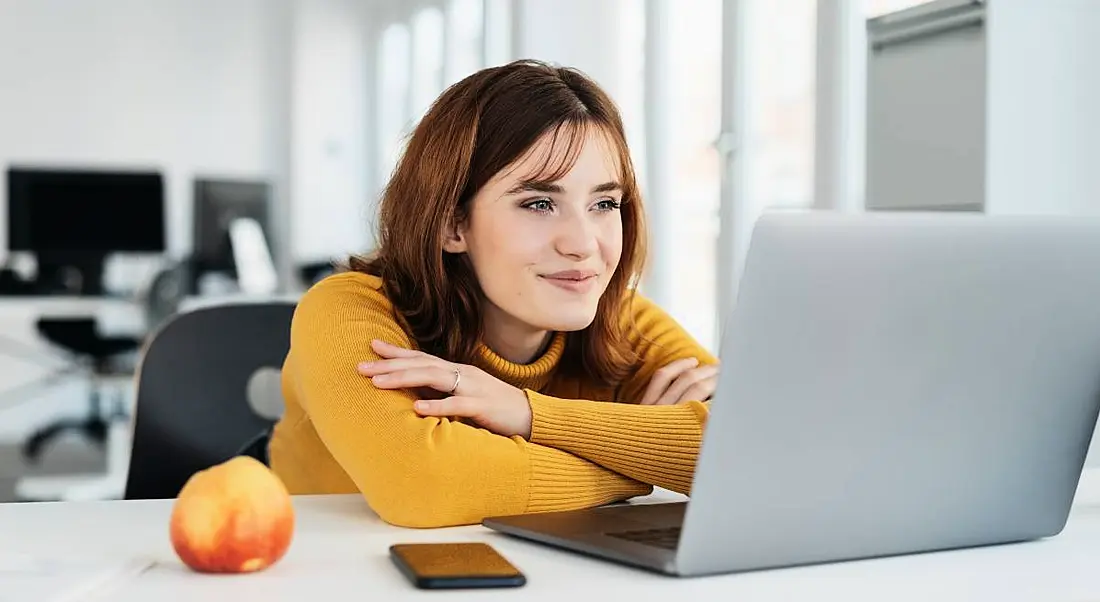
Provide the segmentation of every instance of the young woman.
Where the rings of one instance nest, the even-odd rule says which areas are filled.
[[[619,114],[606,94],[579,72],[523,60],[476,73],[443,92],[416,128],[381,200],[380,248],[372,258],[351,258],[349,269],[315,284],[301,300],[292,325],[291,348],[283,370],[286,410],[269,444],[272,467],[294,494],[360,492],[382,519],[401,526],[430,527],[476,523],[488,516],[591,507],[649,493],[653,485],[688,492],[717,374],[717,361],[659,308],[632,290],[642,268],[646,234],[640,197]]]

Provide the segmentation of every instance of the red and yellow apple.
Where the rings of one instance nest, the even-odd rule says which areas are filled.
[[[281,481],[268,467],[251,457],[239,456],[195,474],[186,482],[174,503],[170,521],[170,537],[174,550],[185,565],[198,572],[211,573],[244,573],[262,570],[277,562],[288,550],[293,534],[295,517],[290,495]]]

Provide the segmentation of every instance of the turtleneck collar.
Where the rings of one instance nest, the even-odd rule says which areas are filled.
[[[505,359],[482,343],[478,343],[477,354],[475,363],[478,367],[501,380],[521,389],[539,390],[546,385],[554,369],[558,364],[564,351],[566,335],[562,332],[555,332],[545,352],[539,357],[527,364],[518,364]]]

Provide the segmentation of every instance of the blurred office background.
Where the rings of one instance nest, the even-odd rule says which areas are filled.
[[[595,77],[620,104],[643,187],[654,240],[643,291],[666,307],[705,345],[717,351],[722,315],[731,308],[753,221],[762,211],[914,209],[1093,213],[1099,206],[1083,159],[1100,129],[1094,112],[1100,92],[1099,70],[1082,63],[1100,26],[1092,0],[990,0],[996,21],[966,0],[0,0],[0,164],[7,180],[0,229],[0,499],[49,498],[59,483],[26,484],[31,476],[112,471],[127,447],[111,438],[132,411],[134,365],[148,334],[177,311],[241,297],[295,296],[324,274],[332,260],[372,249],[375,202],[411,128],[442,89],[479,68],[529,56],[578,67]],[[1010,177],[1029,152],[1060,185],[1053,195],[1019,187]],[[1007,73],[1013,64],[1044,80],[1038,83]],[[1068,163],[1049,150],[1058,145],[1074,150]],[[993,149],[1018,147],[1015,156],[993,155]],[[1046,44],[1042,57],[1024,54]]]

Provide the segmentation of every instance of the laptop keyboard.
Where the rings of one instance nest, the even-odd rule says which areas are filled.
[[[681,527],[670,527],[666,528],[660,528],[606,533],[606,535],[650,546],[664,549],[675,550],[677,547],[681,531]]]

